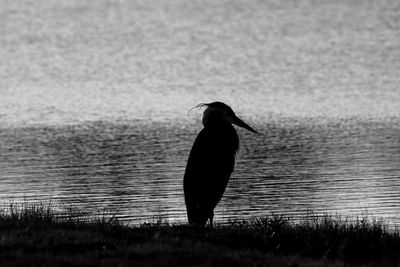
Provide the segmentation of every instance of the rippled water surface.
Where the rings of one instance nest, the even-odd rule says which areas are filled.
[[[367,214],[386,218],[394,224],[400,224],[400,75],[400,4],[398,0],[370,1],[349,0],[327,1],[234,0],[172,1],[152,0],[44,1],[16,0],[2,2],[0,13],[0,202],[42,200],[75,205],[94,213],[105,208],[128,221],[141,222],[161,214],[172,221],[186,221],[182,187],[182,177],[189,152],[196,135],[201,129],[201,111],[193,110],[187,117],[187,111],[200,102],[223,101],[230,105],[240,117],[261,133],[257,136],[240,129],[241,146],[232,178],[216,213],[216,219],[222,220],[253,217],[274,212],[297,216],[306,212],[326,212],[348,216]]]
[[[4,129],[0,137],[1,171],[0,199],[5,202],[11,195],[18,201],[34,199],[76,205],[94,213],[98,210],[108,209],[127,220],[138,222],[161,215],[172,221],[185,221],[185,210],[182,189],[182,178],[189,150],[198,130],[198,125],[179,126],[162,123],[147,125],[133,122],[128,124],[118,124],[100,123],[59,127],[36,127]],[[367,214],[386,218],[396,223],[400,223],[400,152],[399,121],[376,122],[353,119],[330,122],[315,120],[308,121],[289,119],[254,125],[260,133],[256,136],[239,129],[242,145],[237,158],[236,168],[223,198],[216,211],[217,219],[231,219],[265,215],[273,212],[299,216],[308,212],[353,215]]]

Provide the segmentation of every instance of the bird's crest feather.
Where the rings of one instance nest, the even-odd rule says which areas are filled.
[[[206,106],[210,105],[206,103],[201,103],[193,107],[188,111],[188,116],[189,114],[193,109],[197,108],[201,108],[205,106]]]

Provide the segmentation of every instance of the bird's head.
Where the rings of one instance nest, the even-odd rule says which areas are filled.
[[[212,123],[220,123],[227,122],[238,126],[244,128],[250,132],[257,133],[254,129],[247,124],[235,115],[234,111],[230,107],[224,103],[220,102],[214,102],[210,103],[201,103],[193,108],[200,107],[206,107],[203,114],[202,122],[205,127]]]

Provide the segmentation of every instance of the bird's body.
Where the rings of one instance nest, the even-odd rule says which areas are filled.
[[[237,124],[251,131],[255,132],[252,128],[236,117],[232,110],[226,105],[220,102],[215,102],[208,104],[203,104],[208,107],[205,111],[203,117],[204,128],[201,130],[194,143],[190,153],[184,177],[184,189],[187,212],[189,223],[197,225],[204,226],[209,218],[212,225],[212,222],[214,209],[221,198],[224,192],[234,167],[235,159],[235,155],[239,147],[239,141],[238,136],[232,124],[233,123]]]

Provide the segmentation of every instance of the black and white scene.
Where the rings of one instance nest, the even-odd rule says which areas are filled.
[[[201,0],[197,1],[179,0],[0,0],[0,266],[400,266],[400,1],[394,0]]]

